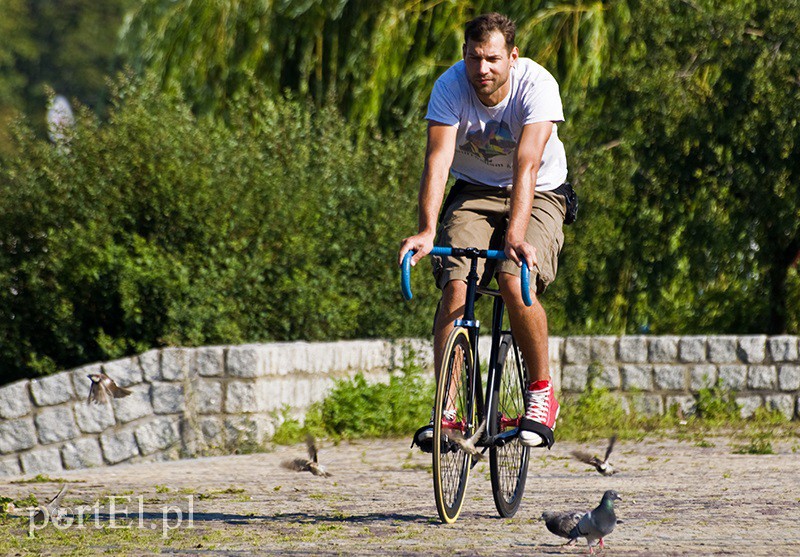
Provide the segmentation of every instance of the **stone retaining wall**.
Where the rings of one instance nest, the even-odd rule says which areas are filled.
[[[383,380],[402,363],[404,345],[413,347],[420,362],[430,368],[431,350],[429,342],[417,340],[391,341],[376,340],[323,343],[278,343],[224,347],[166,348],[110,362],[93,364],[40,379],[20,381],[0,388],[0,476],[44,473],[125,462],[163,460],[253,449],[271,436],[285,409],[300,418],[311,403],[322,400],[337,379],[362,371],[372,380]],[[644,413],[662,413],[674,403],[691,412],[696,391],[717,381],[735,391],[745,417],[763,403],[789,416],[799,415],[800,367],[798,336],[642,337],[588,337],[552,338],[550,342],[551,371],[557,388],[567,392],[580,392],[594,374],[598,384],[620,392],[630,407]],[[106,405],[89,405],[86,401],[90,384],[87,374],[102,370],[134,394]],[[489,355],[489,340],[483,337],[480,348],[483,359]]]

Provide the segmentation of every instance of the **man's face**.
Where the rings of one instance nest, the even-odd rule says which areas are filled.
[[[511,68],[518,55],[518,50],[515,46],[509,53],[506,46],[505,40],[501,32],[494,30],[484,42],[477,42],[470,40],[463,46],[463,54],[466,66],[467,77],[475,90],[480,100],[487,106],[491,106],[501,101],[508,92],[508,80]]]

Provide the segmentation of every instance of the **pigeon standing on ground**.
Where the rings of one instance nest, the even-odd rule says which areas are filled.
[[[464,434],[459,430],[454,430],[450,431],[449,436],[460,448],[463,451],[473,456],[478,461],[485,459],[486,455],[482,453],[476,444],[481,438],[486,428],[486,422],[484,421],[470,438],[465,438]]]
[[[600,503],[595,509],[585,514],[569,534],[570,541],[573,541],[580,537],[585,537],[590,550],[590,554],[593,554],[593,546],[599,541],[600,548],[604,548],[604,537],[608,536],[614,529],[617,523],[617,519],[614,510],[614,501],[622,499],[616,491],[612,490],[608,490],[604,494]]]
[[[594,456],[582,451],[576,450],[571,453],[575,458],[594,467],[601,474],[605,476],[613,475],[616,471],[609,461],[610,455],[614,447],[617,437],[615,433],[609,440],[608,446],[606,450],[604,459],[600,460],[597,456]]]
[[[112,398],[122,398],[130,395],[131,391],[127,389],[117,386],[115,382],[107,375],[102,372],[88,375],[91,383],[88,399],[88,402],[98,404],[107,403]]]
[[[307,471],[317,476],[328,477],[332,475],[323,466],[318,463],[318,457],[316,443],[314,437],[308,433],[306,439],[306,443],[309,455],[309,459],[300,458],[284,461],[281,464],[283,467],[293,471]]]
[[[541,516],[541,520],[544,520],[547,528],[550,532],[558,536],[569,539],[567,545],[574,543],[575,539],[570,539],[570,534],[572,530],[578,523],[586,511],[571,510],[562,512],[544,511]]]
[[[45,505],[39,507],[33,518],[34,522],[38,524],[43,523],[47,517],[48,520],[58,515],[60,504],[66,492],[67,488],[66,484],[64,484],[58,494]]]

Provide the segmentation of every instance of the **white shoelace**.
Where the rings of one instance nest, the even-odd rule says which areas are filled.
[[[545,423],[549,412],[549,388],[537,391],[528,391],[528,401],[526,411],[526,418],[531,419],[540,423]]]
[[[457,414],[457,410],[443,410],[443,419],[450,421],[455,421]],[[434,409],[432,409],[431,414],[430,422],[433,423],[434,417]]]

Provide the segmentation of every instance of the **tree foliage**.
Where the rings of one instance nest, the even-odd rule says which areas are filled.
[[[158,73],[165,87],[183,90],[195,109],[219,112],[228,97],[245,89],[253,76],[277,94],[287,89],[314,99],[320,105],[332,99],[349,120],[364,125],[409,123],[424,106],[433,83],[443,70],[460,58],[464,23],[484,11],[503,11],[519,23],[518,42],[523,55],[541,58],[569,85],[583,86],[596,81],[609,58],[612,35],[625,27],[629,15],[624,0],[511,3],[496,1],[435,0],[431,2],[400,0],[377,2],[362,0],[296,0],[255,2],[188,0],[145,0],[128,14],[122,33],[122,52],[137,70]]]

